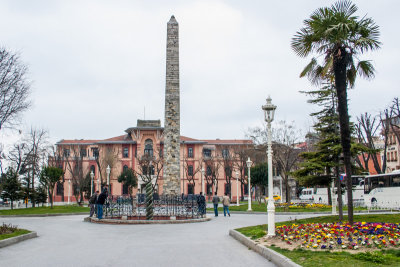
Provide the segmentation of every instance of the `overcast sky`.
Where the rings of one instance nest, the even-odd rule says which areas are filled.
[[[263,122],[262,106],[269,94],[277,107],[276,120],[294,121],[297,127],[306,132],[313,123],[308,114],[316,108],[306,103],[307,97],[298,92],[312,88],[306,78],[300,79],[299,74],[310,59],[298,58],[290,47],[291,38],[316,8],[329,5],[335,1],[302,0],[298,1],[216,1],[33,1],[1,0],[0,45],[14,52],[19,52],[22,60],[29,68],[29,77],[32,82],[32,108],[23,115],[22,131],[32,126],[48,129],[52,143],[64,139],[103,139],[124,134],[125,129],[136,125],[138,119],[164,119],[166,36],[167,23],[171,15],[175,15],[180,27],[180,48],[181,134],[189,137],[201,139],[243,139],[248,127],[261,126]],[[377,71],[375,79],[370,81],[359,79],[354,90],[349,91],[349,109],[353,118],[365,111],[376,113],[388,106],[393,98],[400,96],[398,65],[400,61],[398,19],[399,1],[365,1],[354,1],[359,8],[358,15],[372,17],[380,27],[383,48],[360,58],[372,60]],[[12,138],[3,132],[3,143]]]

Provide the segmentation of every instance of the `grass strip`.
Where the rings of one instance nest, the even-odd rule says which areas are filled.
[[[62,206],[53,206],[53,208],[49,207],[45,207],[25,208],[9,210],[0,210],[0,215],[38,215],[45,214],[66,213],[73,213],[88,212],[91,210],[87,207],[85,207],[74,205],[66,205]]]
[[[0,234],[0,240],[4,240],[10,238],[18,236],[25,234],[32,232],[31,231],[23,229],[19,229],[13,232],[14,233],[4,234]]]

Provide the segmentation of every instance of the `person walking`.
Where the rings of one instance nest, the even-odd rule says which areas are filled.
[[[107,192],[107,188],[104,188],[101,194],[98,196],[96,204],[97,204],[97,213],[98,219],[102,219],[103,215],[103,206],[108,195]]]
[[[98,196],[99,191],[97,191],[90,197],[89,201],[90,213],[90,217],[92,217],[96,210],[96,204]]]
[[[218,208],[219,200],[220,200],[217,194],[217,192],[215,192],[215,196],[214,194],[212,201],[214,206],[214,209],[215,217],[219,216],[218,215]]]
[[[224,194],[226,195],[224,195],[222,200],[224,215],[226,218],[226,212],[230,218],[229,206],[230,204],[230,200],[227,193]]]

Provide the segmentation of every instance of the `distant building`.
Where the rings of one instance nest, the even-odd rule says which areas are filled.
[[[63,194],[65,202],[68,197],[72,201],[76,201],[74,191],[78,190],[82,179],[93,172],[93,192],[108,184],[106,167],[110,165],[110,176],[109,180],[111,193],[114,196],[128,195],[128,188],[116,180],[125,168],[131,168],[135,171],[140,173],[141,167],[139,162],[143,155],[150,155],[157,159],[163,159],[164,139],[163,134],[164,130],[159,120],[137,120],[137,126],[126,129],[123,135],[102,140],[62,140],[57,143],[57,155],[54,159],[54,163],[65,170],[64,183],[58,183],[55,193],[55,201],[61,201]],[[244,190],[246,196],[247,189],[243,190],[247,183],[247,171],[239,166],[245,166],[245,159],[240,159],[240,153],[253,147],[252,140],[202,140],[181,136],[180,140],[181,176],[181,191],[185,194],[199,194],[201,190],[201,181],[203,176],[204,192],[210,196],[216,191],[221,196],[225,193],[231,191],[232,199],[236,199],[237,195],[236,184],[236,175],[239,175],[239,197]],[[156,193],[163,194],[163,176],[161,170],[161,174],[155,182]],[[138,187],[133,190],[133,194],[144,191],[144,182],[138,177]],[[228,185],[227,180],[232,182]]]

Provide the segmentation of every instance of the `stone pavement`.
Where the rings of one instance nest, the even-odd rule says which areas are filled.
[[[108,266],[174,266],[178,267],[199,266],[270,266],[275,266],[256,253],[250,250],[228,235],[229,229],[266,223],[268,219],[266,215],[231,214],[231,218],[221,215],[208,222],[187,224],[149,225],[106,225],[83,222],[84,215],[69,216],[22,218],[0,218],[0,223],[11,223],[25,229],[36,231],[39,237],[0,249],[0,266]],[[277,215],[277,221],[299,218],[310,217],[302,215]]]

